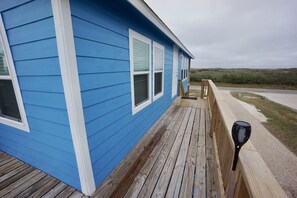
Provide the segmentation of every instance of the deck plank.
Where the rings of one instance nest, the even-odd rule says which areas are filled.
[[[140,192],[138,197],[150,197],[153,192],[154,188],[154,187],[158,181],[160,174],[162,171],[165,163],[169,155],[169,153],[175,141],[178,136],[179,130],[182,126],[184,116],[188,114],[186,108],[184,108],[183,111],[180,116],[170,133],[171,133],[170,137],[162,149],[160,154],[148,176]]]
[[[11,177],[5,180],[0,183],[0,193],[3,189],[4,190],[5,187],[10,185],[11,184],[15,182],[29,173],[34,170],[34,168],[30,166],[29,167],[25,169]]]
[[[205,110],[202,110],[201,113],[201,119],[199,127],[199,131],[198,150],[197,155],[196,160],[197,158],[196,167],[195,177],[194,186],[194,193],[193,197],[196,198],[202,198],[206,197],[206,179],[205,174],[206,168],[205,145]]]
[[[167,190],[166,197],[170,198],[179,196],[180,188],[182,182],[184,171],[186,160],[187,155],[190,141],[190,139],[193,127],[195,115],[196,115],[196,110],[192,109],[188,122],[184,137],[182,143],[181,147],[179,151],[178,155],[174,168],[169,185]]]
[[[196,112],[195,123],[194,121],[193,131],[191,136],[191,140],[187,157],[185,169],[184,176],[181,187],[180,197],[192,197],[192,196],[194,181],[195,167],[197,154],[198,140],[199,127],[200,121],[200,117],[201,109],[197,109]]]
[[[13,160],[13,158],[10,158],[12,157],[6,155],[2,155],[0,158],[1,158],[0,164],[0,168],[3,164],[4,165],[9,162]]]
[[[32,194],[30,194],[30,197],[33,198],[37,198],[41,197],[47,193],[49,191],[55,186],[59,183],[59,180],[56,179],[49,176],[47,180],[46,178],[43,184],[38,184],[42,186],[36,191]],[[30,193],[34,192],[32,191],[32,189]]]
[[[165,164],[162,171],[155,188],[152,195],[154,197],[162,197],[166,194],[166,190],[169,183],[178,154],[178,152],[180,148],[184,137],[187,124],[192,110],[191,108],[187,108],[187,111],[180,127],[178,135],[172,147]]]
[[[132,184],[125,195],[126,198],[137,197],[152,168],[159,156],[161,152],[161,151],[166,145],[172,135],[171,131],[174,126],[176,126],[176,124],[181,115],[184,110],[180,108],[174,117],[171,121],[158,144],[156,146],[148,159],[142,168],[139,173],[135,178]]]
[[[65,183],[61,182],[59,183],[49,191],[41,197],[44,198],[51,198],[56,196],[57,195],[67,187],[67,185]]]
[[[112,172],[102,183],[93,195],[94,198],[109,197],[117,187],[125,175],[123,174],[125,173],[130,169],[136,159],[139,155],[145,148],[145,146],[155,134],[157,131],[158,127],[164,123],[165,121],[166,123],[167,118],[174,115],[178,109],[177,107],[172,105],[164,114],[153,126],[144,136],[140,141],[125,158]]]
[[[62,198],[69,197],[75,190],[75,189],[69,186],[67,187],[56,196],[54,197],[57,198]]]
[[[30,166],[26,164],[24,164],[20,166],[13,170],[12,170],[5,174],[0,177],[0,183],[15,175],[28,167]]]
[[[11,185],[10,184],[10,188],[6,188],[3,190],[10,190],[8,193],[3,196],[4,198],[15,197],[33,184],[41,179],[47,175],[39,171],[33,171],[32,174],[28,174],[27,176],[29,177],[25,177],[20,180],[19,180]],[[1,197],[1,193],[0,191],[0,195]]]

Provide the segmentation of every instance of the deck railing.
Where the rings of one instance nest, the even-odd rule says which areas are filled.
[[[276,180],[256,149],[253,145],[250,140],[243,146],[240,152],[236,171],[231,171],[231,167],[233,159],[234,146],[231,134],[231,128],[236,119],[234,115],[229,108],[214,83],[210,80],[203,80],[202,83],[201,96],[207,97],[212,121],[211,122],[211,136],[213,140],[215,151],[217,166],[217,178],[219,182],[218,190],[219,188],[221,197],[257,197],[261,198],[266,197],[278,197],[276,198],[287,197],[279,184]]]

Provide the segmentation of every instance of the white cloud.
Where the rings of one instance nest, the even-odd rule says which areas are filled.
[[[194,55],[197,58],[193,61],[192,66],[197,67],[259,67],[263,68],[268,67],[297,67],[297,0],[250,0],[246,1],[240,0],[182,0],[145,0],[148,4],[180,39]]]

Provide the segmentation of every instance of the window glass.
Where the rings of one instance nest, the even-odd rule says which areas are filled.
[[[4,53],[4,51],[1,41],[0,42],[0,75],[9,75],[8,69]]]
[[[21,118],[16,99],[13,87],[11,80],[0,80],[0,116],[18,121],[21,121]]]
[[[148,74],[143,74],[139,75],[134,75],[134,96],[135,106],[137,106],[142,103],[148,99]]]
[[[155,92],[154,94],[156,95],[162,92],[162,72],[158,72],[160,73],[155,73],[155,84],[154,91],[155,89],[154,93]]]
[[[135,38],[133,38],[133,57],[134,71],[149,71],[149,49],[150,45]]]
[[[154,58],[155,64],[154,62],[155,66],[155,70],[163,70],[163,64],[164,66],[163,62],[164,58],[163,57],[163,50],[157,47],[155,47],[154,52],[155,52],[154,57],[155,55],[155,60]]]

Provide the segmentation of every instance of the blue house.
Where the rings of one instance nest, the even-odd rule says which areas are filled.
[[[90,196],[110,172],[114,169],[165,111],[178,96],[178,80],[181,80],[184,90],[187,91],[190,59],[195,58],[152,10],[141,0],[114,1],[86,0],[0,0],[0,29],[1,33],[0,52],[0,150],[5,152],[43,171],[80,190]]]

